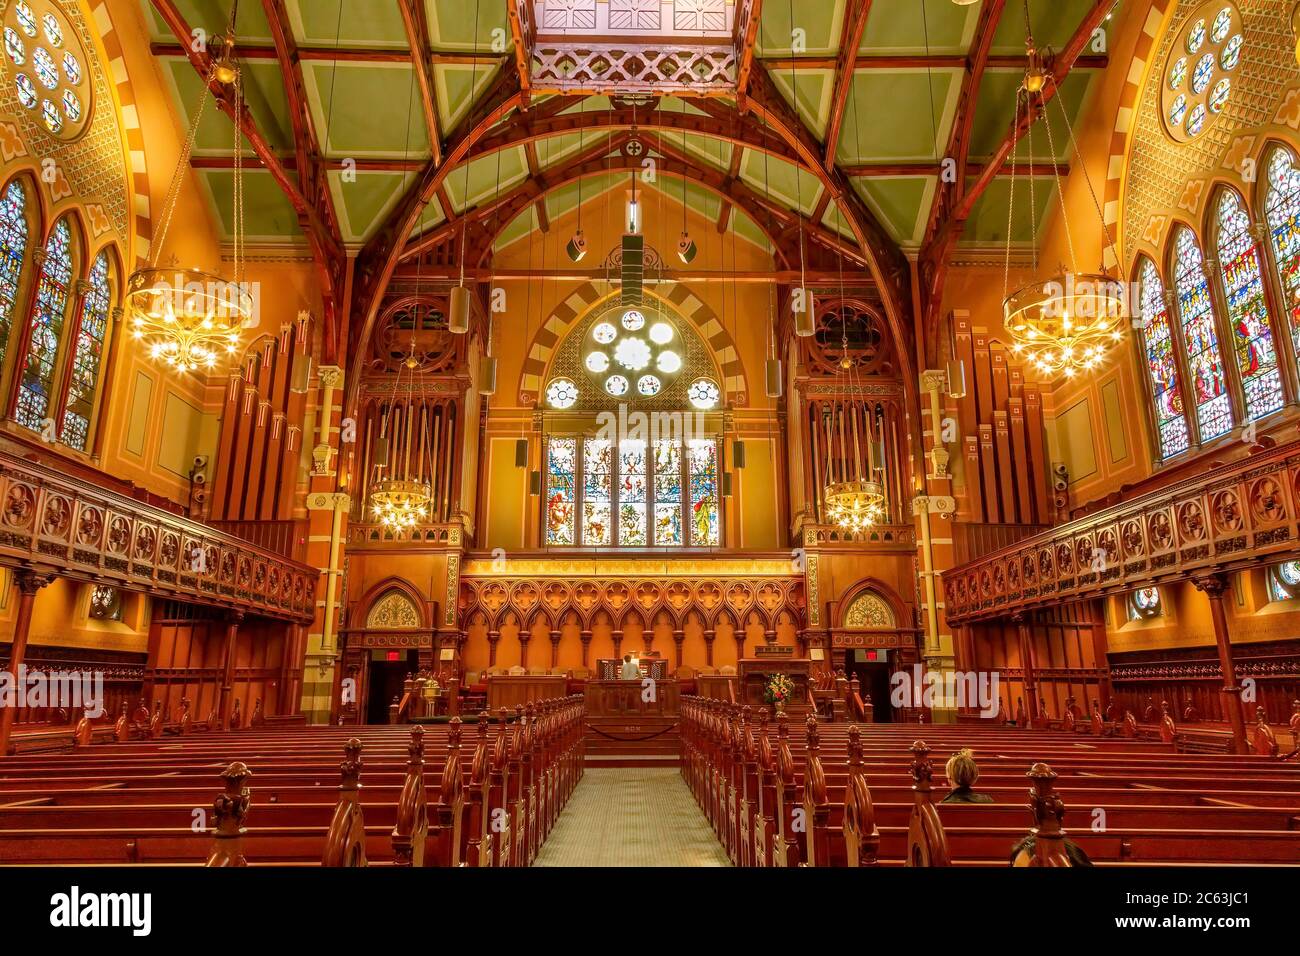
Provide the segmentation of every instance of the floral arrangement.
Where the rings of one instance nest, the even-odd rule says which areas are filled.
[[[764,698],[766,702],[774,704],[778,703],[783,704],[790,700],[794,691],[793,682],[789,676],[783,673],[778,673],[771,676],[767,681]]]

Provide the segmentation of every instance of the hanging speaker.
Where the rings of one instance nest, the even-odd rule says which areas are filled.
[[[469,289],[462,285],[451,288],[450,299],[450,313],[448,319],[448,328],[452,333],[463,334],[469,331],[470,303]]]
[[[770,398],[780,398],[783,393],[783,386],[784,382],[782,360],[773,358],[766,361],[765,371],[766,387],[766,395]]]
[[[815,332],[815,328],[812,304],[812,297],[806,288],[797,288],[792,291],[792,311],[794,315],[796,336],[805,337],[812,336]]]
[[[529,484],[529,494],[536,496],[541,494],[542,488],[541,472],[537,470],[530,471]]]
[[[732,474],[729,472],[725,472],[722,477],[723,477],[723,497],[732,497]]]
[[[311,356],[307,355],[297,356],[292,366],[290,390],[299,393],[305,392],[309,389],[312,364]]]
[[[478,393],[486,396],[495,394],[497,377],[497,361],[495,357],[488,356],[481,358],[479,368],[479,378]]]
[[[527,439],[519,439],[516,441],[515,462],[515,467],[519,468],[523,468],[527,467],[529,443]]]
[[[745,467],[746,460],[745,453],[745,442],[738,440],[733,441],[733,467],[739,469]]]
[[[682,231],[677,252],[679,258],[684,264],[688,264],[693,261],[697,254],[698,249],[696,244],[686,231]]]
[[[578,229],[566,245],[566,253],[572,262],[576,263],[582,260],[585,256],[587,252],[587,248],[583,230]]]
[[[372,463],[379,464],[386,464],[389,454],[389,448],[388,437],[381,435],[375,438],[371,458]]]
[[[960,360],[947,362],[948,396],[956,399],[964,398],[966,394],[966,378],[964,361]]]

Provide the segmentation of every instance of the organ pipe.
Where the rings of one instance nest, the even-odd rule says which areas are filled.
[[[384,477],[395,477],[427,484],[430,490],[430,523],[449,521],[456,480],[454,456],[456,445],[457,399],[415,395],[375,400],[368,405],[365,414],[365,440],[362,475],[362,486],[355,517],[362,522],[369,519],[368,494],[374,483]]]

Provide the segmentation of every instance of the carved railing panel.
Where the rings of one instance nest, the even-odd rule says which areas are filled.
[[[540,41],[534,45],[531,81],[535,93],[616,92],[668,93],[687,90],[697,94],[714,92],[720,94],[735,92],[737,64],[735,50],[729,45],[682,45],[667,43],[659,46],[635,42],[596,43],[553,43]]]
[[[1054,602],[1134,589],[1160,580],[1188,576],[1197,571],[1229,571],[1256,563],[1261,557],[1282,560],[1297,554],[1300,483],[1300,443],[1290,443],[1227,465],[1134,500],[1022,540],[943,573],[947,618],[952,623],[997,616]]]
[[[316,569],[285,558],[242,539],[30,461],[0,453],[0,564],[16,567],[46,566],[61,575],[119,586],[160,596],[238,609],[273,617],[310,621],[314,613]]]

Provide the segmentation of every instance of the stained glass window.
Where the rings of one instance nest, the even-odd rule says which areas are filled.
[[[1205,442],[1227,433],[1232,428],[1232,415],[1225,370],[1215,329],[1215,317],[1202,253],[1190,229],[1180,226],[1175,239],[1174,283],[1196,410],[1200,441]]]
[[[28,223],[26,216],[26,194],[21,182],[15,181],[8,186],[0,200],[0,365],[3,361],[13,324],[13,317],[18,294],[22,268],[27,249]]]
[[[612,544],[613,527],[612,510],[612,485],[613,477],[612,442],[607,439],[585,439],[584,444],[584,465],[582,515],[582,544],[589,546],[607,546]]]
[[[1189,442],[1178,375],[1172,326],[1165,298],[1164,286],[1154,263],[1144,258],[1139,276],[1141,312],[1144,321],[1143,338],[1154,403],[1162,460],[1187,450]]]
[[[84,451],[87,445],[91,415],[93,410],[96,385],[100,370],[111,302],[109,255],[103,250],[96,258],[90,273],[87,292],[84,296],[68,390],[61,439],[68,446]]]
[[[652,443],[641,439],[625,439],[616,446],[610,439],[593,437],[554,437],[549,439],[546,517],[547,546],[612,547],[718,547],[720,536],[717,444],[711,439],[655,438]],[[575,527],[573,515],[579,516]]]
[[[48,89],[55,89],[59,82],[58,70],[49,53],[42,47],[37,47],[33,54],[33,64],[38,80]]]
[[[40,276],[30,326],[30,338],[19,390],[16,417],[20,425],[40,432],[53,423],[47,417],[51,411],[51,390],[62,331],[65,320],[73,272],[71,231],[66,218],[57,222],[45,246],[45,259]]]
[[[619,543],[624,546],[643,546],[647,544],[647,470],[646,466],[647,448],[646,440],[623,440],[619,447],[619,488],[618,515]]]
[[[681,446],[679,441],[669,439],[655,441],[654,496],[655,501],[654,516],[654,541],[656,545],[680,545],[683,541]]]
[[[692,527],[691,540],[694,546],[717,546],[720,542],[718,502],[719,498],[717,456],[717,446],[712,440],[690,440],[688,445],[690,498]]]
[[[1254,239],[1250,234],[1249,216],[1235,191],[1224,189],[1217,205],[1218,227],[1218,255],[1232,336],[1245,397],[1247,419],[1256,419],[1282,408],[1284,401],[1282,383],[1264,291],[1262,273]]]
[[[548,545],[572,545],[575,541],[575,489],[577,441],[570,438],[551,438],[548,442],[548,460],[546,498],[546,541]]]
[[[1289,313],[1297,354],[1300,354],[1300,172],[1293,155],[1287,150],[1278,147],[1272,152],[1267,164],[1268,187],[1265,202],[1265,215],[1270,234],[1272,251],[1283,289],[1284,306]]]

